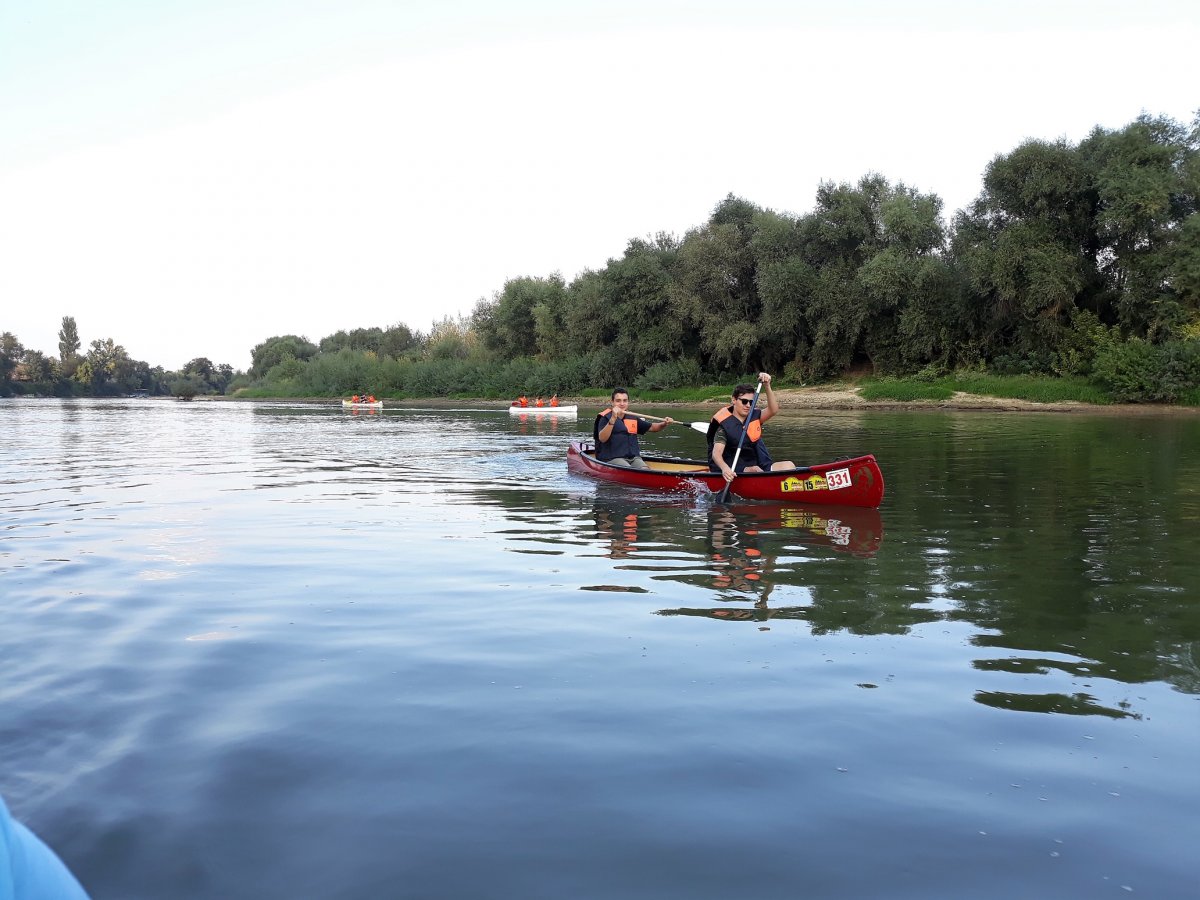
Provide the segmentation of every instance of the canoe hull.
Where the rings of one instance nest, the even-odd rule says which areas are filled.
[[[883,475],[872,454],[790,470],[741,474],[733,482],[729,493],[744,499],[815,505],[834,505],[875,509],[881,504],[884,493]],[[642,455],[652,469],[642,471],[595,460],[590,442],[572,442],[568,450],[568,469],[574,472],[603,480],[651,490],[699,495],[720,493],[725,486],[724,478],[720,474],[709,471],[703,462]]]
[[[512,415],[525,415],[529,414],[538,415],[555,415],[576,416],[578,413],[578,405],[562,405],[555,407],[544,406],[540,407],[530,406],[526,407],[514,406],[509,406],[509,413]]]
[[[341,400],[342,407],[348,409],[383,409],[383,401],[369,402],[355,402],[347,400]]]

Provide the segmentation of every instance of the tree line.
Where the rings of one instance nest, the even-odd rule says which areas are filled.
[[[910,375],[982,367],[997,372],[1093,377],[1126,399],[1170,400],[1200,380],[1200,114],[1189,128],[1168,118],[1144,115],[1120,130],[1095,129],[1081,142],[1030,140],[988,164],[979,198],[944,225],[941,199],[871,173],[855,184],[821,184],[811,213],[788,216],[732,196],[719,203],[708,222],[677,240],[668,235],[630,242],[623,256],[566,284],[558,277],[516,279],[475,309],[472,325],[483,347],[504,360],[524,356],[556,360],[595,354],[592,379],[602,384],[645,377],[664,382],[692,379],[696,373],[747,372],[763,367],[801,381],[825,379],[858,368],[880,375]]]
[[[78,396],[125,396],[133,394],[191,396],[223,393],[233,381],[235,372],[229,364],[215,365],[204,357],[191,360],[177,373],[130,358],[125,348],[110,338],[93,340],[86,352],[82,352],[77,324],[73,316],[63,316],[58,336],[58,357],[50,356],[41,351],[24,347],[12,332],[0,333],[0,397],[16,393],[65,397]]]
[[[666,233],[630,240],[622,256],[567,281],[559,274],[514,278],[459,320],[446,319],[426,335],[398,326],[339,332],[315,344],[297,335],[274,336],[253,349],[251,369],[230,379],[225,389],[289,395],[330,396],[364,390],[378,395],[503,396],[625,384],[648,390],[717,382],[765,368],[796,384],[829,379],[852,371],[933,378],[955,370],[1086,377],[1123,400],[1171,401],[1200,385],[1200,112],[1190,125],[1146,113],[1120,129],[1095,128],[1082,142],[1029,140],[988,164],[978,198],[946,222],[940,198],[871,173],[852,184],[821,183],[811,212],[799,215],[778,212],[731,195],[719,202],[706,222],[679,237]]]

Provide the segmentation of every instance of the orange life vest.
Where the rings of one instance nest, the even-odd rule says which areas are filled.
[[[738,471],[749,465],[757,465],[764,470],[770,470],[772,460],[762,439],[761,410],[754,409],[749,415],[748,422],[745,426],[745,438],[742,444],[742,451],[738,459]],[[711,462],[712,450],[717,429],[723,429],[726,440],[723,458],[727,465],[732,466],[743,427],[742,423],[734,414],[731,407],[723,407],[713,415],[708,430],[709,464],[716,469],[715,463]]]
[[[629,458],[640,455],[640,449],[637,438],[642,420],[634,416],[627,416],[615,422],[608,441],[601,443],[598,432],[602,429],[601,420],[612,414],[612,408],[607,408],[597,415],[594,426],[594,437],[596,441],[596,458],[603,461],[615,458]],[[617,425],[623,427],[618,430]]]

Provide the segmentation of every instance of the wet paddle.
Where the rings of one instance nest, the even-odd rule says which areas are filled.
[[[684,426],[703,434],[707,434],[709,426],[707,422],[685,422],[676,420],[672,420],[670,424],[674,424]],[[666,420],[663,418],[647,414],[632,412],[627,413],[633,416],[661,422]]]
[[[742,422],[742,428],[739,436],[732,467],[736,478],[737,465],[744,442],[747,428],[750,420],[750,416],[756,408],[763,383],[760,379],[755,390],[746,420]],[[717,502],[722,503],[726,502],[732,482],[727,480]]]

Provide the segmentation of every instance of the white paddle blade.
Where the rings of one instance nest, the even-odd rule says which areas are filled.
[[[688,424],[690,428],[702,434],[707,435],[708,427],[708,423],[700,422],[690,422]]]

